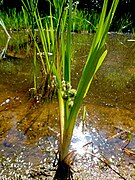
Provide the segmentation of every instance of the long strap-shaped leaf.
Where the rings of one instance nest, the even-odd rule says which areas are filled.
[[[70,50],[71,39],[70,35],[71,37],[70,31],[71,33],[71,25],[72,11],[72,0],[70,0],[69,3],[69,17],[68,22],[67,35],[67,39],[66,50],[65,54],[64,69],[64,78],[66,82],[70,82],[71,76],[70,78],[71,74],[71,65]]]

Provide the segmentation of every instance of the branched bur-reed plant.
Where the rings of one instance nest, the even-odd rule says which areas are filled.
[[[55,90],[56,82],[55,83],[56,78],[53,74],[52,69],[52,65],[53,59],[52,54],[54,47],[54,39],[53,34],[54,29],[53,25],[54,21],[55,18],[51,16],[53,15],[50,13],[50,16],[45,16],[47,17],[40,18],[37,7],[38,5],[38,0],[22,0],[23,5],[25,5],[22,8],[24,16],[26,21],[25,23],[27,26],[27,24],[31,25],[30,38],[31,40],[31,37],[34,43],[33,53],[34,57],[33,65],[34,73],[33,82],[34,80],[34,87],[30,89],[31,91],[31,93],[36,100],[41,100],[46,98],[49,96],[48,100],[49,98],[50,100],[53,95]],[[37,54],[39,54],[42,66],[41,73],[42,71],[42,81],[39,86],[38,88],[37,86]],[[40,47],[37,41],[37,34],[39,34],[39,39],[40,37],[42,44],[42,48],[40,45]],[[38,26],[39,31],[40,32],[36,33],[35,27],[37,27]],[[45,28],[42,24],[45,20]],[[46,30],[45,32],[44,27]],[[41,47],[42,49],[42,51],[40,48]],[[44,59],[45,56],[45,61]]]
[[[30,37],[30,39],[32,38],[34,42],[36,42],[36,38],[35,25],[35,19],[34,14],[36,13],[38,2],[38,0],[22,0],[23,6],[25,7],[22,7],[22,9],[23,13],[26,26],[28,25],[28,20],[29,22],[29,23],[31,26],[31,30],[30,34],[31,33],[29,37]],[[32,93],[34,96],[35,98],[37,95],[37,59],[36,55],[37,57],[36,53],[37,55],[36,47],[36,43],[34,43],[33,53],[34,57],[33,66],[34,72],[33,70],[34,74],[34,79],[33,77],[34,83],[34,87],[30,90],[34,91]]]
[[[118,4],[119,0],[113,0],[112,5],[109,12],[107,8],[108,0],[104,0],[101,14],[97,29],[92,43],[89,54],[78,85],[77,89],[75,91],[72,87],[71,76],[71,59],[70,55],[71,37],[70,37],[72,22],[72,0],[54,0],[50,2],[50,14],[47,22],[43,27],[42,20],[38,12],[39,11],[34,11],[34,15],[38,28],[42,44],[45,58],[42,55],[42,53],[37,43],[35,42],[38,53],[39,52],[42,64],[43,64],[45,74],[50,73],[56,78],[55,82],[58,96],[59,106],[60,135],[59,140],[58,148],[59,154],[58,169],[54,179],[67,179],[66,174],[68,174],[73,153],[69,153],[70,144],[73,132],[74,127],[76,120],[84,99],[88,91],[94,75],[98,69],[101,65],[106,56],[107,52],[105,48],[105,44],[109,28],[113,18],[116,8]],[[55,18],[52,13],[52,12],[52,8],[55,9]],[[50,57],[50,53],[53,55]]]

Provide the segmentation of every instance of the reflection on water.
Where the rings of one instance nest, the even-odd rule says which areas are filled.
[[[78,175],[76,172],[76,176],[82,179],[89,179],[89,175],[93,179],[104,179],[103,172],[99,168],[101,163],[98,158],[94,157],[92,154],[100,158],[104,157],[115,165],[124,162],[120,167],[130,180],[132,172],[128,165],[134,164],[134,158],[123,153],[122,148],[127,142],[128,136],[118,136],[114,137],[119,131],[131,132],[132,136],[131,141],[126,148],[135,149],[135,139],[134,135],[135,131],[135,64],[135,41],[127,41],[133,39],[132,35],[123,35],[111,34],[107,42],[106,46],[108,50],[108,55],[93,81],[89,92],[85,102],[87,112],[84,125],[82,122],[82,111],[81,111],[75,128],[71,146],[72,150],[77,150],[77,160],[76,165],[83,172]],[[0,61],[0,145],[2,174],[9,175],[8,171],[12,169],[12,177],[14,171],[19,174],[23,168],[26,176],[26,169],[43,163],[48,169],[52,168],[53,161],[57,150],[57,140],[59,135],[58,130],[58,105],[55,98],[52,102],[48,102],[36,104],[30,98],[28,90],[33,87],[33,80],[32,73],[33,69],[32,64],[32,59],[28,58],[24,58],[20,59],[21,52],[19,51],[19,56],[14,57],[12,56]],[[72,66],[72,80],[74,89],[77,86],[82,70],[87,57],[93,35],[87,34],[74,34],[72,37],[72,57],[73,61]],[[10,52],[10,48],[13,44],[14,37],[10,42],[8,54]],[[39,64],[38,71],[39,75],[39,80],[41,76]],[[113,172],[108,171],[109,175],[114,177]],[[95,168],[94,163],[99,165]],[[7,170],[3,170],[6,165]],[[106,171],[104,175],[108,176]],[[12,167],[16,164],[16,168]],[[119,167],[116,168],[119,172]]]

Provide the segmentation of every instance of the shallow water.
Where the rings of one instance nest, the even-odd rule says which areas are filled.
[[[95,76],[87,96],[84,103],[86,107],[86,116],[84,124],[81,122],[83,110],[80,112],[72,141],[71,148],[78,150],[74,167],[76,170],[75,177],[79,179],[119,179],[119,176],[114,173],[111,169],[106,167],[98,158],[104,158],[110,161],[112,167],[121,173],[126,179],[134,179],[135,161],[134,157],[122,151],[122,147],[126,145],[128,139],[131,131],[132,138],[127,148],[135,150],[135,69],[135,42],[130,40],[134,38],[132,35],[116,34],[110,34],[106,46],[108,50],[108,54],[103,64]],[[7,58],[0,60],[0,141],[1,161],[0,165],[2,170],[0,174],[3,179],[15,179],[19,178],[26,179],[30,178],[29,169],[33,168],[37,169],[41,166],[46,174],[42,178],[52,179],[54,171],[53,163],[57,150],[58,128],[58,104],[55,98],[50,102],[34,103],[30,96],[29,89],[33,87],[33,79],[32,75],[33,70],[32,63],[33,63],[31,51],[27,51],[29,47],[26,42],[28,42],[27,35],[23,40],[22,35],[14,34],[9,43],[7,54]],[[72,77],[73,87],[76,88],[78,82],[85,62],[87,57],[93,35],[87,34],[72,34]],[[40,68],[40,63],[38,69],[38,80],[41,77]],[[18,36],[21,41],[20,46],[16,42]],[[120,136],[113,136],[122,131],[125,132]],[[1,49],[5,46],[0,44]],[[98,157],[94,157],[92,153]]]

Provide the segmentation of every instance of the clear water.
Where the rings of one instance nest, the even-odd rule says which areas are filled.
[[[134,39],[133,35],[115,34],[110,34],[106,46],[108,50],[108,54],[103,64],[97,73],[93,81],[84,103],[86,107],[86,116],[84,124],[82,121],[83,110],[80,112],[75,129],[71,145],[71,150],[76,150],[76,156],[75,167],[80,170],[75,176],[84,179],[97,179],[111,178],[116,179],[120,178],[111,170],[105,170],[99,158],[106,158],[117,171],[122,171],[123,176],[130,180],[134,178],[135,159],[122,152],[122,147],[126,146],[127,135],[112,137],[120,131],[132,132],[132,139],[127,148],[135,149],[135,68],[135,42],[130,40]],[[22,35],[15,34],[9,43],[7,54],[7,58],[0,60],[0,146],[1,176],[8,179],[10,177],[16,179],[22,175],[27,179],[29,176],[28,170],[32,167],[44,166],[47,171],[51,174],[48,179],[52,176],[53,163],[57,149],[57,140],[59,135],[58,130],[58,105],[56,99],[50,102],[36,104],[30,99],[29,89],[33,87],[33,61],[31,51],[26,52],[28,47],[26,49],[27,35],[23,40]],[[93,35],[87,34],[72,34],[72,85],[76,88],[85,62],[90,48]],[[38,70],[38,78],[41,79],[40,67],[39,63]],[[18,36],[21,41],[20,46],[17,45]],[[0,43],[1,50],[3,47]]]

